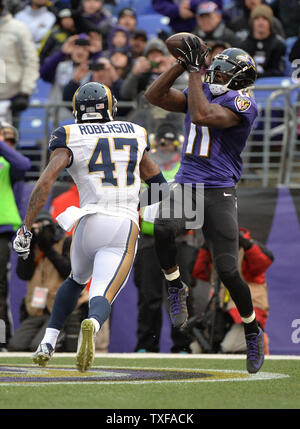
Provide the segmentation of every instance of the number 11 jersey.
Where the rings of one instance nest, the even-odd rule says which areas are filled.
[[[175,178],[176,182],[181,183],[203,183],[205,188],[222,188],[235,186],[241,176],[243,166],[241,155],[252,129],[258,113],[255,100],[244,90],[237,91],[231,90],[224,94],[217,96],[213,96],[207,83],[203,83],[203,90],[209,102],[218,104],[225,108],[232,110],[241,120],[237,126],[226,128],[211,128],[193,124],[188,111],[185,120],[185,138],[181,155],[181,166]],[[184,92],[186,96],[188,92],[186,89]]]

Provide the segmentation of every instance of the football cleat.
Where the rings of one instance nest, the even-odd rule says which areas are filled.
[[[259,328],[259,334],[250,334],[246,335],[247,351],[247,369],[249,373],[257,373],[263,364],[264,360],[264,334],[261,328]]]
[[[43,343],[38,346],[38,347],[36,351],[33,355],[32,357],[32,361],[42,367],[45,367],[52,356],[54,352],[54,350],[50,343]]]
[[[92,365],[94,361],[95,349],[95,330],[93,322],[89,319],[82,320],[80,332],[78,340],[78,344],[76,358],[76,364],[78,371],[83,372],[87,371]]]
[[[183,285],[182,288],[173,287],[169,287],[168,290],[169,312],[170,317],[173,327],[180,328],[184,328],[186,325],[188,319],[188,315],[187,306],[186,302],[188,294],[188,287],[182,282]]]

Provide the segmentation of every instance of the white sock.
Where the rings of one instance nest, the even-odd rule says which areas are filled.
[[[100,325],[98,321],[94,318],[88,318],[93,322],[95,329],[95,333],[97,333],[100,329]]]
[[[165,277],[168,281],[172,281],[180,277],[180,272],[178,267],[173,273],[167,274],[164,272]]]
[[[60,332],[59,330],[52,328],[47,328],[45,332],[45,334],[41,343],[50,343],[53,348],[54,350],[55,348],[58,336]]]

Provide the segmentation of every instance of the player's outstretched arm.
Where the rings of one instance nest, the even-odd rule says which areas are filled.
[[[187,112],[186,111],[187,103],[185,95],[181,91],[171,88],[176,79],[184,72],[184,68],[180,64],[176,63],[166,71],[161,74],[149,87],[144,94],[147,100],[152,104],[160,107],[168,111],[183,113]]]
[[[204,93],[202,86],[202,82],[200,73],[189,73],[188,100],[188,109],[190,114],[191,120],[194,124],[215,128],[229,128],[238,125],[242,119],[231,110],[216,103],[209,103],[209,102]]]
[[[68,149],[63,148],[55,149],[51,155],[50,160],[46,168],[36,183],[30,197],[25,218],[24,223],[28,230],[30,230],[35,218],[42,208],[43,208],[47,201],[51,190],[60,172],[68,165],[70,157],[70,153]]]

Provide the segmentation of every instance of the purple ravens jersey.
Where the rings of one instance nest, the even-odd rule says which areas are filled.
[[[203,183],[205,187],[217,188],[234,186],[241,177],[242,169],[242,164],[241,153],[245,146],[257,115],[257,106],[255,101],[247,92],[231,90],[220,96],[214,97],[210,91],[207,83],[203,83],[203,88],[205,95],[210,103],[216,103],[231,110],[243,119],[237,126],[219,129],[192,124],[188,111],[185,120],[185,138],[181,155],[181,166],[175,178],[178,183]],[[184,90],[185,94],[187,95],[188,90]]]

